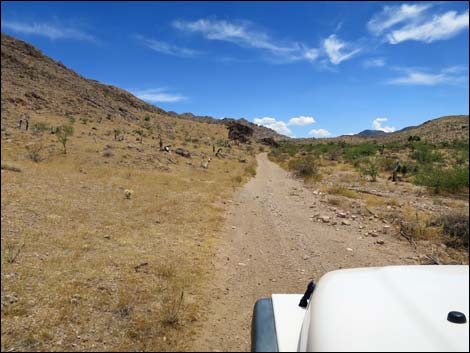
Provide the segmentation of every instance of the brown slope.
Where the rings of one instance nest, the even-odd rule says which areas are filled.
[[[229,118],[225,118],[219,119],[208,116],[197,116],[191,113],[178,114],[174,112],[169,112],[171,115],[187,120],[215,124],[222,124],[226,125],[231,122],[235,121],[240,124],[247,126],[253,129],[255,139],[272,138],[276,140],[285,140],[290,139],[290,137],[280,134],[273,130],[264,126],[258,125],[251,122],[243,118],[237,119]]]
[[[48,113],[56,115],[87,117],[92,120],[123,118],[129,121],[140,119],[147,113],[155,114],[167,118],[176,118],[198,122],[214,124],[226,124],[234,119],[217,119],[207,116],[196,116],[190,113],[178,114],[173,112],[169,112],[143,101],[126,91],[117,87],[100,83],[94,80],[88,79],[67,68],[61,63],[52,59],[30,44],[2,33],[1,42],[2,76],[2,111],[11,112],[15,115],[14,119],[19,117],[20,112],[34,112],[42,115]],[[288,138],[268,128],[257,125],[240,118],[238,122],[254,129],[254,138],[272,137],[278,139]]]
[[[142,101],[124,90],[110,85],[105,85],[93,80],[87,79],[67,68],[61,63],[50,58],[31,45],[25,42],[2,33],[1,41],[2,79],[2,107],[7,110],[23,110],[43,113],[47,112],[66,115],[70,114],[84,116],[94,119],[119,116],[130,120],[138,113],[146,112],[164,114],[165,111]]]

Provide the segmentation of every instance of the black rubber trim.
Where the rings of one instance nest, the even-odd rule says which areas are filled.
[[[251,352],[278,352],[277,336],[276,334],[272,298],[262,298],[255,303],[252,320],[251,341]]]

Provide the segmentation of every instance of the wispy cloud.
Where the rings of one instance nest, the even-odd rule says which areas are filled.
[[[419,41],[429,43],[439,40],[449,39],[469,27],[469,11],[467,10],[461,13],[454,11],[450,11],[438,14],[438,13],[431,14],[429,10],[435,6],[429,3],[424,4],[405,4],[394,6],[385,6],[381,12],[373,16],[367,25],[369,31],[376,36],[383,36],[384,41],[392,44],[396,44],[410,40]]]
[[[326,137],[331,136],[331,134],[328,130],[324,129],[311,129],[308,134],[311,136],[318,137]]]
[[[388,118],[376,118],[372,123],[374,130],[378,130],[383,131],[388,133],[393,132],[396,130],[395,127],[386,126],[382,126],[382,123],[388,121]]]
[[[176,20],[172,22],[173,27],[181,31],[201,34],[205,39],[223,41],[229,42],[245,48],[253,48],[263,50],[273,55],[272,59],[278,62],[290,62],[303,60],[312,62],[316,60],[319,55],[319,50],[298,42],[274,40],[269,34],[261,30],[255,28],[254,24],[248,21],[230,21],[211,19],[199,19],[195,21],[190,21]]]
[[[405,22],[412,21],[420,17],[422,13],[430,7],[430,4],[403,4],[399,6],[385,6],[381,12],[373,16],[371,20],[367,24],[368,29],[372,34],[376,35],[380,35],[386,30],[398,24]]]
[[[286,123],[282,121],[279,121],[274,118],[270,117],[264,117],[262,118],[256,118],[252,121],[256,124],[264,126],[270,128],[275,131],[281,134],[290,136],[293,132],[288,128]]]
[[[443,68],[439,73],[433,73],[427,72],[421,69],[405,68],[396,68],[395,70],[405,73],[402,76],[386,81],[387,84],[398,85],[423,85],[432,86],[442,84],[458,85],[468,82],[468,68],[457,66]]]
[[[389,43],[394,44],[409,40],[420,41],[427,43],[430,43],[437,40],[442,40],[450,38],[456,35],[465,29],[469,27],[469,12],[468,10],[460,14],[455,11],[450,11],[440,15],[436,15],[429,21],[419,24],[411,24],[397,30],[392,31],[387,37]]]
[[[151,102],[160,103],[173,103],[185,100],[188,98],[180,94],[177,94],[165,92],[165,90],[160,88],[156,88],[154,89],[141,90],[135,91],[131,91],[135,96],[143,100]]]
[[[3,20],[2,18],[1,27],[17,33],[41,36],[54,40],[61,39],[70,39],[96,42],[96,38],[94,36],[79,29],[42,22],[29,22],[31,23],[17,21]]]
[[[303,126],[315,123],[315,119],[313,117],[309,116],[298,116],[300,117],[295,117],[290,119],[287,125],[292,125]]]
[[[192,57],[198,55],[203,53],[197,50],[192,49],[178,46],[173,44],[145,37],[141,35],[136,35],[135,38],[143,43],[147,47],[157,52],[180,57]]]
[[[358,53],[362,49],[358,48],[354,48],[350,43],[345,42],[341,40],[334,34],[331,34],[328,38],[324,40],[323,45],[324,49],[330,60],[331,64],[337,65],[343,61],[348,59]]]
[[[363,67],[366,68],[373,68],[384,67],[386,64],[386,60],[383,58],[380,57],[376,58],[371,58],[363,61]]]

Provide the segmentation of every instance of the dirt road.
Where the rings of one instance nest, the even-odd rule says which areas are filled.
[[[273,293],[303,293],[309,280],[318,279],[326,272],[343,268],[413,263],[415,255],[408,243],[382,233],[379,238],[369,237],[361,228],[361,219],[350,219],[343,225],[341,219],[320,201],[313,191],[305,187],[301,181],[293,179],[288,173],[269,160],[265,153],[257,156],[258,166],[256,177],[239,190],[228,208],[225,227],[221,233],[216,256],[213,262],[214,276],[208,292],[211,302],[207,310],[208,314],[193,349],[201,351],[249,351],[251,317],[254,303],[259,298],[268,297]],[[327,223],[318,222],[314,214],[327,215],[332,220]],[[377,240],[383,240],[384,244],[378,244]]]

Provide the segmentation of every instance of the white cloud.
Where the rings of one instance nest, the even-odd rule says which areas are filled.
[[[458,15],[456,11],[450,11],[440,15],[436,15],[429,21],[419,24],[411,24],[397,30],[393,31],[387,35],[388,42],[391,44],[397,44],[404,41],[410,40],[421,41],[426,43],[430,43],[437,40],[441,40],[450,38],[456,35],[464,29],[469,27],[469,10]]]
[[[383,36],[385,41],[391,44],[396,44],[410,40],[419,41],[429,43],[438,40],[448,39],[456,35],[469,26],[469,11],[467,10],[459,14],[455,11],[450,11],[438,14],[430,14],[430,10],[432,6],[429,2],[424,4],[404,4],[397,6],[385,6],[381,12],[373,16],[367,25],[369,31],[376,36]]]
[[[226,41],[246,48],[252,48],[264,50],[272,54],[271,59],[278,62],[291,62],[303,60],[313,62],[317,59],[320,53],[317,48],[313,48],[301,43],[289,41],[282,42],[272,39],[270,35],[260,30],[255,29],[252,23],[248,21],[230,21],[210,19],[199,19],[195,21],[189,21],[177,20],[172,23],[173,27],[182,31],[201,34],[205,39],[212,40]]]
[[[327,137],[331,135],[331,134],[328,130],[324,129],[311,129],[308,134],[311,136],[322,137]]]
[[[140,99],[152,102],[158,102],[162,103],[163,102],[168,103],[179,102],[188,98],[179,94],[167,93],[163,89],[157,88],[155,89],[150,89],[138,91],[134,91],[133,94]]]
[[[281,134],[290,136],[293,132],[288,128],[286,123],[282,121],[279,121],[274,118],[270,117],[264,117],[262,118],[256,118],[252,121],[256,124],[264,126],[269,128]]]
[[[222,20],[199,19],[199,20],[192,22],[178,20],[173,22],[173,26],[177,29],[192,32],[199,32],[206,38],[212,40],[219,40],[232,42],[237,44],[249,46],[257,48],[266,49],[275,52],[292,52],[295,48],[279,45],[273,42],[266,33],[250,30],[248,22],[244,22],[234,23]]]
[[[382,126],[382,123],[388,121],[388,118],[378,118],[373,121],[372,125],[374,129],[374,130],[378,130],[383,131],[389,133],[389,132],[393,132],[397,129],[394,128],[396,127]]]
[[[177,46],[176,45],[153,39],[146,38],[140,35],[135,37],[144,43],[144,45],[153,50],[162,53],[175,56],[184,57],[191,57],[202,53],[196,50]]]
[[[373,16],[371,20],[367,23],[368,30],[375,35],[379,35],[383,32],[391,27],[403,22],[413,20],[420,17],[424,11],[430,7],[430,4],[403,4],[399,6],[384,6],[383,11]]]
[[[46,37],[53,40],[60,39],[71,39],[89,41],[94,42],[96,41],[95,37],[78,29],[74,28],[69,28],[62,26],[54,25],[47,23],[42,23],[38,22],[28,23],[13,21],[3,20],[2,18],[1,24],[2,28],[5,28],[17,33],[20,33],[30,35],[34,35]]]
[[[314,48],[306,48],[303,50],[302,57],[303,58],[308,61],[314,61],[318,58],[319,54],[319,50]]]
[[[276,119],[274,118],[268,117],[264,117],[262,118],[255,118],[253,122],[256,124],[260,125],[264,125],[269,124],[276,122]]]
[[[294,125],[303,126],[315,123],[315,119],[313,117],[309,116],[298,116],[300,117],[295,117],[290,119],[287,125]]]
[[[336,65],[358,53],[360,50],[359,48],[347,50],[352,46],[350,44],[338,39],[336,35],[333,34],[323,41],[323,46],[330,60],[330,62]]]
[[[459,66],[452,66],[454,67],[443,68],[440,72],[436,73],[423,72],[422,70],[412,69],[397,69],[405,73],[403,76],[392,79],[386,82],[387,84],[398,85],[423,85],[432,86],[440,84],[446,84],[455,85],[462,84],[468,81],[468,73],[464,73],[469,69]]]
[[[372,59],[365,60],[363,63],[363,67],[366,68],[371,68],[384,67],[386,64],[386,60],[383,58],[370,58]]]

